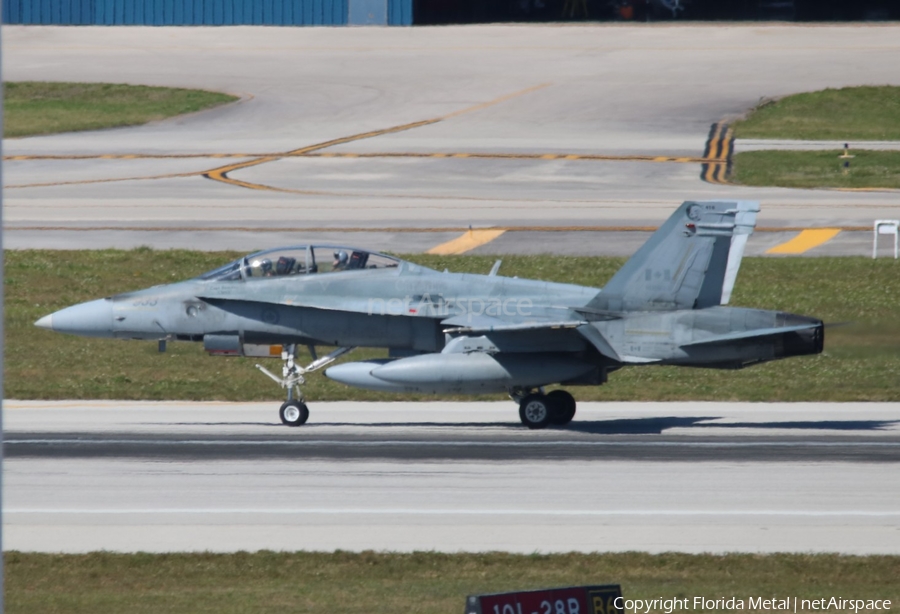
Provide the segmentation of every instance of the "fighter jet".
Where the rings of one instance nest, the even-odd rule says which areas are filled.
[[[351,247],[307,245],[269,250],[249,255],[192,279],[99,299],[66,308],[37,320],[36,327],[83,336],[156,340],[163,351],[167,340],[202,342],[211,355],[280,358],[283,363],[280,377],[259,364],[255,366],[288,392],[279,414],[284,425],[299,426],[310,416],[302,390],[306,375],[325,367],[355,347],[387,348],[388,358],[338,364],[325,369],[325,377],[352,386],[380,391],[431,393],[506,393],[518,404],[521,423],[533,429],[570,423],[576,413],[576,400],[563,388],[545,392],[546,385],[597,386],[622,367],[660,365],[733,369],[787,357],[821,353],[825,329],[819,319],[775,311],[728,306],[748,236],[755,226],[759,203],[743,201],[684,202],[602,289],[500,276],[499,261],[487,276],[435,270],[388,255]],[[307,345],[314,361],[303,367],[296,362],[298,347]],[[321,358],[316,350],[322,346],[338,348]]]

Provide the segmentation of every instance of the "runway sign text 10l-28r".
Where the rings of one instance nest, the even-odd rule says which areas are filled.
[[[570,587],[520,592],[471,596],[467,598],[466,614],[624,614],[624,610],[614,607],[615,599],[622,596],[619,584],[598,586]]]

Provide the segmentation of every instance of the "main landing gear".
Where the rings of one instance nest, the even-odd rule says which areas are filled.
[[[254,365],[258,369],[281,387],[287,389],[287,401],[280,406],[279,415],[282,423],[288,426],[300,426],[308,420],[309,412],[300,386],[305,383],[304,375],[326,366],[354,348],[350,347],[342,347],[321,358],[317,357],[314,347],[308,346],[314,361],[305,367],[301,367],[295,364],[296,352],[296,344],[284,346],[281,356],[283,362],[282,377],[278,377],[260,364]]]
[[[545,395],[542,390],[527,393],[513,390],[510,394],[511,398],[519,404],[519,413],[522,423],[530,429],[542,429],[550,425],[562,426],[570,423],[576,412],[576,402],[573,396],[565,390],[555,390]]]

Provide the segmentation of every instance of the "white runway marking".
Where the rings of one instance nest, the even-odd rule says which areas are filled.
[[[900,553],[900,491],[896,487],[900,442],[900,403],[582,403],[572,429],[529,431],[515,424],[516,410],[512,403],[315,403],[309,425],[293,430],[274,423],[277,403],[69,401],[12,401],[5,408],[8,459],[4,467],[4,547],[13,550],[54,552],[125,551],[349,550],[566,552],[619,551]],[[605,425],[646,425],[634,433],[604,434]]]
[[[387,516],[407,515],[416,516],[548,516],[623,517],[639,516],[648,517],[664,517],[668,516],[691,517],[699,516],[752,517],[768,516],[842,518],[851,517],[891,518],[900,516],[900,511],[832,510],[627,510],[611,510],[493,509],[471,509],[457,508],[435,509],[401,508],[373,509],[349,508],[302,508],[280,509],[258,508],[155,508],[133,509],[101,509],[5,508],[3,514],[93,515],[224,515],[228,514],[251,515],[324,515]]]
[[[3,445],[14,447],[18,445],[141,445],[164,446],[247,446],[300,447],[332,446],[348,448],[371,447],[457,447],[466,448],[474,446],[504,448],[524,448],[560,446],[596,448],[619,447],[632,447],[689,448],[824,447],[868,447],[900,448],[900,442],[858,441],[841,442],[827,441],[735,441],[718,442],[700,441],[642,441],[638,444],[634,441],[586,441],[568,440],[536,441],[491,441],[483,439],[446,441],[438,440],[393,440],[371,441],[341,440],[251,440],[217,439],[100,439],[71,438],[67,439],[7,439]]]
[[[561,156],[697,158],[702,155],[711,124],[755,106],[762,96],[777,98],[791,93],[871,83],[897,83],[898,27],[730,24],[727,37],[717,41],[715,54],[696,42],[710,37],[707,25],[681,24],[676,28],[593,24],[564,26],[565,45],[556,44],[563,31],[557,26],[508,24],[407,29],[399,46],[395,30],[368,31],[365,49],[358,46],[359,31],[338,28],[276,29],[266,27],[117,29],[101,27],[45,27],[37,38],[29,27],[4,27],[5,77],[10,80],[133,81],[137,74],[146,85],[188,86],[253,95],[243,103],[143,126],[8,140],[5,153],[14,156],[114,156],[142,152],[177,156],[209,153],[286,152],[329,141],[335,145],[315,153],[336,157],[290,158],[234,169],[230,185],[196,175],[214,165],[203,159],[8,160],[3,177],[14,186],[142,177],[176,177],[12,189],[5,202],[6,242],[17,247],[84,248],[140,246],[251,250],[260,247],[259,232],[220,232],[216,226],[278,226],[289,210],[292,226],[334,226],[336,210],[360,227],[503,227],[510,223],[575,226],[657,225],[685,198],[760,200],[767,225],[817,227],[825,220],[862,226],[896,208],[896,194],[839,192],[711,184],[701,181],[699,164],[557,159]],[[529,154],[556,159],[365,157],[410,153],[448,155]],[[200,226],[201,232],[82,231],[79,225],[146,228]],[[539,253],[577,249],[549,233],[526,240]],[[364,247],[397,249],[397,235],[367,236]],[[55,231],[18,231],[15,226],[61,226]],[[431,248],[405,238],[403,252]],[[373,137],[340,145],[340,138],[362,133]],[[420,127],[383,133],[378,131],[412,122]],[[838,238],[815,251],[843,250]],[[511,245],[502,237],[477,251]],[[270,186],[286,192],[248,190],[253,185]],[[289,237],[269,236],[276,245]],[[454,114],[474,104],[473,113]],[[465,82],[464,97],[454,84]]]

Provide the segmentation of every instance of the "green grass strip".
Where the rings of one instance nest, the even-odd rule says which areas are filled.
[[[337,552],[333,553],[139,554],[94,553],[83,555],[57,555],[10,552],[5,555],[7,608],[20,614],[63,612],[70,614],[158,614],[255,614],[293,612],[332,614],[462,613],[467,595],[588,584],[619,583],[627,599],[690,598],[693,612],[712,611],[693,608],[693,597],[716,599],[735,597],[747,601],[750,597],[816,599],[834,597],[849,599],[890,599],[894,609],[900,600],[900,557],[791,554],[760,555],[606,554],[519,555],[499,553],[473,554]]]
[[[734,124],[735,136],[739,138],[825,140],[842,140],[851,142],[855,140],[900,140],[900,86],[862,86],[825,90],[788,96],[775,101],[763,102],[752,111],[747,118]]]
[[[146,248],[128,251],[6,251],[6,354],[5,396],[18,399],[162,399],[248,401],[281,399],[282,392],[252,367],[258,359],[209,357],[199,343],[171,342],[167,353],[158,354],[156,343],[75,337],[34,328],[34,320],[70,304],[193,277],[237,257],[237,253],[209,253],[178,250],[154,251]],[[734,371],[722,371],[652,366],[625,368],[612,374],[606,386],[571,388],[578,400],[900,401],[900,264],[895,260],[860,257],[824,258],[745,258],[736,285],[731,305],[780,310],[819,317],[828,322],[855,323],[826,331],[826,352],[817,356],[793,358]],[[505,256],[501,270],[504,275],[601,287],[622,264],[623,258],[544,256]],[[317,373],[310,376],[305,390],[312,403],[322,400],[431,400],[435,396],[364,391],[341,385]],[[488,256],[433,256],[417,254],[407,258],[439,270],[488,273],[495,258]],[[342,360],[356,360],[385,355],[381,350],[358,349]],[[476,397],[503,400],[503,395]]]
[[[771,186],[795,188],[900,188],[900,151],[851,150],[852,158],[841,158],[843,151],[786,151],[766,150],[739,153],[733,157],[733,172],[731,180],[736,183],[755,186]]]
[[[237,96],[200,90],[115,84],[91,83],[9,82],[4,84],[4,138],[21,137],[137,125],[206,109],[237,100]]]

